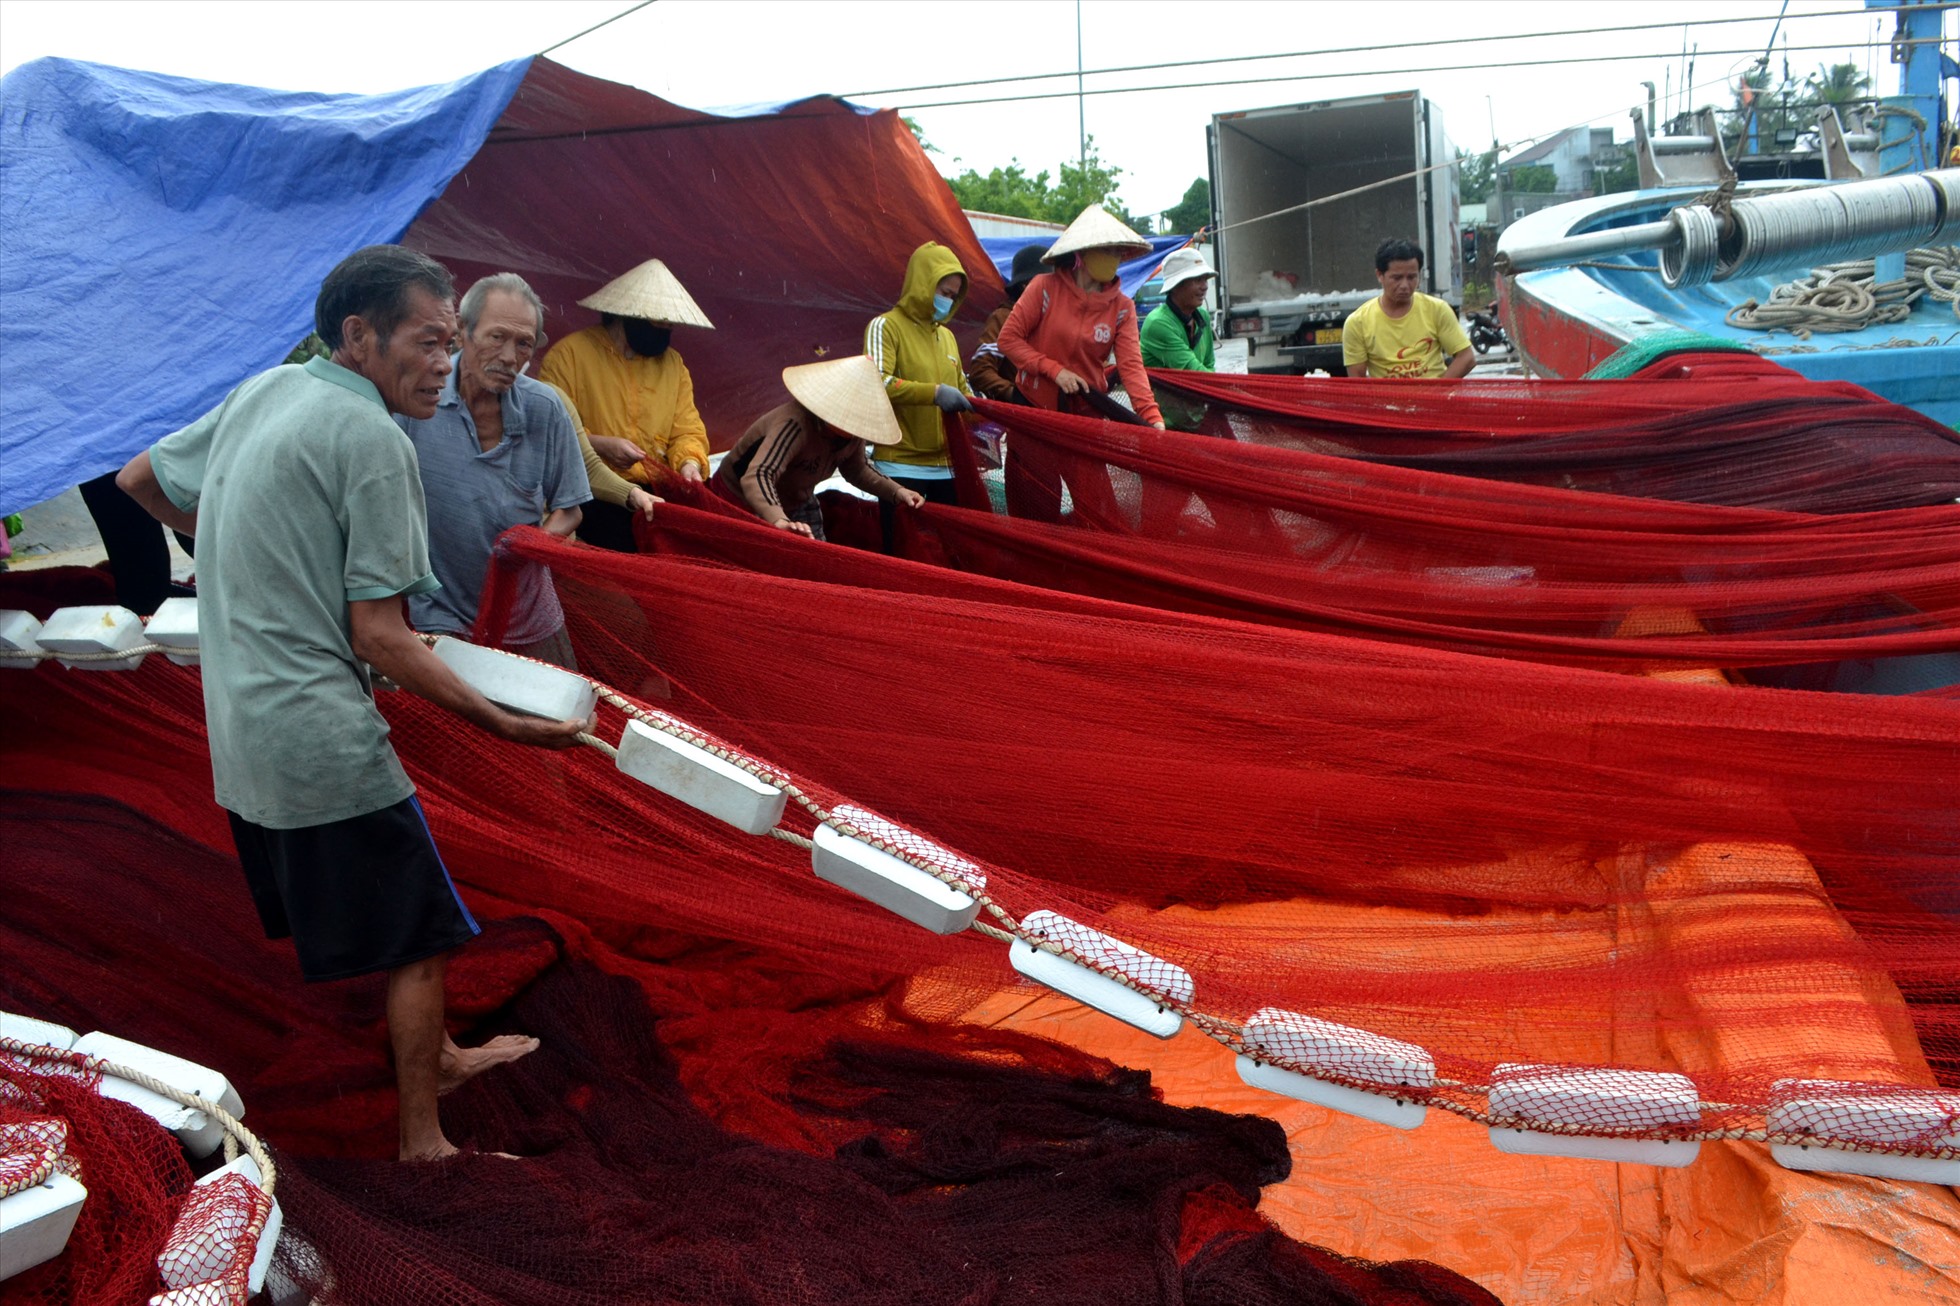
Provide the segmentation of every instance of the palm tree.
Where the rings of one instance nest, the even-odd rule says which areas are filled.
[[[1820,64],[1817,72],[1806,77],[1806,89],[1813,104],[1840,107],[1860,101],[1868,97],[1872,82],[1852,63],[1839,63],[1826,68]]]

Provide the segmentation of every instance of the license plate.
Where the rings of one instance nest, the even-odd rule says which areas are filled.
[[[1316,329],[1313,334],[1314,343],[1319,345],[1338,344],[1342,343],[1343,333],[1341,327]]]

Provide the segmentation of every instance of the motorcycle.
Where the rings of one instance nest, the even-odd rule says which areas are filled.
[[[1487,354],[1493,349],[1510,350],[1511,344],[1498,318],[1496,305],[1492,305],[1486,312],[1471,312],[1468,316],[1468,336],[1473,347],[1479,355]]]

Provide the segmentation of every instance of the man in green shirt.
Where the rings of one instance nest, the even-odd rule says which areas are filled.
[[[403,621],[402,598],[433,590],[422,488],[414,449],[389,412],[429,418],[450,372],[456,321],[451,280],[440,264],[398,246],[373,246],[353,253],[326,276],[316,302],[316,326],[332,357],[273,369],[245,381],[211,412],[132,459],[116,482],[163,523],[197,537],[201,667],[216,799],[227,811],[247,881],[269,937],[291,936],[309,982],[387,971],[387,1018],[399,1089],[400,1157],[430,1160],[455,1153],[437,1117],[437,1094],[481,1071],[534,1050],[537,1040],[507,1036],[479,1048],[459,1049],[444,1033],[444,961],[479,930],[452,887],[372,697],[367,667],[503,738],[548,747],[570,747],[585,723],[520,717],[490,703],[441,663]]]
[[[1211,317],[1203,305],[1209,284],[1217,274],[1197,251],[1189,247],[1175,251],[1165,261],[1159,274],[1166,300],[1145,317],[1140,330],[1140,346],[1146,367],[1210,372],[1215,370],[1215,341]]]

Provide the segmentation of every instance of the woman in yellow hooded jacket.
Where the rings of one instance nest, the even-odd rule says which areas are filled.
[[[880,449],[872,462],[877,471],[933,503],[957,503],[941,413],[968,410],[970,392],[955,337],[945,325],[966,297],[967,278],[957,256],[946,246],[930,241],[911,253],[898,303],[867,326],[864,352],[879,368],[904,438],[899,445]],[[889,552],[891,524],[886,522],[887,548]]]

